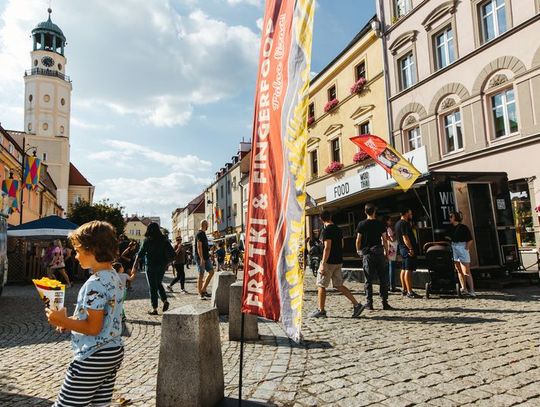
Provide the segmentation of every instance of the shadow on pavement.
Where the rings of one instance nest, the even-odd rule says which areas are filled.
[[[304,349],[329,349],[333,348],[332,344],[327,341],[305,340],[300,343],[297,343],[288,338],[284,336],[260,335],[260,341],[246,341],[246,343],[253,343],[266,346],[285,347]]]
[[[466,316],[448,316],[426,317],[404,316],[370,316],[369,319],[374,320],[402,322],[429,324],[457,324],[455,325],[464,324],[475,324],[490,323],[505,322],[504,320],[493,318],[470,317]]]
[[[12,393],[0,391],[0,405],[19,406],[51,406],[51,400],[30,396],[19,393]]]
[[[242,407],[252,407],[273,406],[277,406],[276,404],[272,403],[262,403],[254,401],[248,400],[242,400]],[[239,399],[235,398],[226,397],[219,405],[218,403],[218,407],[237,407],[239,404]]]
[[[506,309],[502,308],[498,309],[482,309],[458,307],[438,308],[434,308],[431,307],[427,308],[406,308],[405,311],[434,312],[451,312],[474,313],[490,313],[503,314],[507,313],[524,314],[534,313],[535,314],[539,312],[535,310],[522,310]]]

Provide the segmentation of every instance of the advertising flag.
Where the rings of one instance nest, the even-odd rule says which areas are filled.
[[[353,142],[378,163],[386,172],[390,174],[402,189],[406,191],[410,188],[421,174],[412,164],[384,140],[377,136],[367,134],[349,138]]]
[[[301,257],[303,251],[306,196],[305,190],[306,170],[308,91],[309,87],[312,34],[315,0],[267,0],[262,28],[256,95],[251,159],[242,306],[243,312],[282,322],[289,337],[296,341],[301,341],[302,304],[303,300],[303,272]]]
[[[2,181],[2,193],[8,197],[11,202],[11,206],[9,212],[18,211],[18,204],[17,195],[19,188],[19,181],[12,179],[6,179]]]
[[[24,182],[23,186],[30,190],[35,190],[38,185],[40,180],[41,160],[33,156],[26,156],[24,174]]]

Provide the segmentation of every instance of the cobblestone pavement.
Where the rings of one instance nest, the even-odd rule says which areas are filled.
[[[434,406],[474,405],[481,406],[540,406],[540,389],[537,382],[540,377],[540,288],[530,287],[497,292],[483,292],[478,299],[439,298],[414,300],[392,295],[390,301],[398,310],[382,311],[376,301],[376,311],[366,311],[358,321],[348,318],[352,310],[346,299],[333,292],[329,293],[327,304],[328,319],[305,319],[304,328],[305,344],[293,345],[285,336],[280,326],[270,322],[259,322],[262,341],[247,344],[245,358],[244,396],[268,405],[287,406],[358,406],[371,405],[396,407],[417,405]],[[0,300],[0,406],[49,406],[55,397],[71,357],[68,335],[56,334],[46,323],[41,304],[33,287],[7,286]],[[134,406],[154,406],[161,318],[146,315],[149,306],[146,283],[142,274],[126,304],[128,321],[125,332],[126,356],[115,387],[115,396],[131,399]],[[226,396],[237,397],[239,344],[227,340],[227,322],[220,321],[226,389]],[[313,276],[307,276],[305,314],[315,307],[316,295]],[[195,295],[174,293],[171,301],[173,307],[199,301]],[[69,291],[67,302],[71,311],[79,285]],[[194,274],[190,273],[187,285],[188,292],[195,292]],[[354,290],[361,288],[357,282],[349,285]],[[358,298],[362,292],[354,291]]]

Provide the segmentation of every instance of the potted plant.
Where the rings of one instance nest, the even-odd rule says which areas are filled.
[[[369,159],[370,157],[368,154],[363,151],[360,151],[353,155],[353,162],[358,163],[360,163]]]
[[[351,86],[350,91],[351,94],[360,94],[364,89],[367,82],[366,78],[362,77],[361,77]]]
[[[339,104],[339,100],[335,98],[327,102],[325,106],[324,105],[324,110],[325,112],[329,112],[331,110]]]
[[[336,161],[332,161],[325,169],[325,172],[328,174],[334,173],[339,171],[345,166],[340,162]]]

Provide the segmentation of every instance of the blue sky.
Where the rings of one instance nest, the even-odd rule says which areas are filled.
[[[215,172],[236,153],[239,141],[251,139],[252,110],[258,55],[259,27],[263,14],[263,0],[124,0],[120,1],[94,0],[88,2],[52,0],[53,21],[61,27],[68,40],[66,73],[73,79],[71,136],[71,160],[96,187],[96,199],[108,198],[125,206],[126,212],[161,216],[168,225],[171,211],[184,205],[210,183]],[[0,0],[0,121],[6,129],[23,130],[23,71],[30,68],[31,29],[47,17],[48,0]],[[313,49],[312,71],[319,72],[334,58],[375,13],[375,0],[317,0]]]

